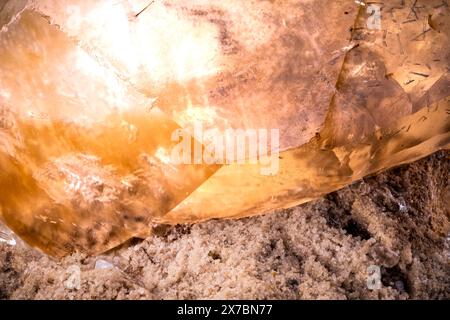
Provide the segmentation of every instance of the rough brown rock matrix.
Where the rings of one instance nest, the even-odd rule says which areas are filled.
[[[166,299],[255,298],[296,299],[450,299],[450,225],[448,173],[450,169],[449,151],[441,151],[429,157],[356,182],[352,185],[318,200],[301,206],[267,215],[237,220],[215,220],[196,225],[170,227],[158,226],[154,227],[154,235],[142,242],[133,241],[101,257],[94,258],[76,255],[58,261],[28,248],[20,242],[14,247],[0,241],[0,299]],[[381,266],[382,289],[370,291],[366,285],[368,265]],[[81,269],[79,289],[68,289],[66,282],[73,267]],[[111,262],[111,269],[94,268],[99,259]]]

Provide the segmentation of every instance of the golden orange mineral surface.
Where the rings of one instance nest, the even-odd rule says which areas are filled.
[[[450,145],[450,9],[444,0],[417,1],[399,0],[371,4],[352,0],[274,0],[270,1],[218,0],[0,0],[0,220],[26,242],[51,255],[62,256],[75,251],[97,254],[117,246],[130,238],[148,236],[153,223],[191,223],[213,218],[236,218],[264,213],[269,210],[297,205],[338,189],[368,174],[418,159]],[[211,152],[203,132],[244,132],[248,149],[240,159],[238,142],[232,158],[216,140],[214,157],[205,160],[205,154]],[[181,145],[191,147],[178,162],[172,155]],[[252,148],[252,131],[259,138],[256,158]]]

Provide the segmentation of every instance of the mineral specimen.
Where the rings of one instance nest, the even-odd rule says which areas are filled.
[[[268,210],[300,204],[342,187],[368,174],[420,158],[450,145],[450,56],[450,8],[443,1],[391,1],[387,4],[368,5],[348,0],[220,1],[192,0],[178,1],[31,0],[27,1],[4,1],[0,8],[0,200],[0,218],[21,238],[51,255],[62,256],[77,250],[97,255],[133,237],[147,235],[153,223],[191,223],[213,218],[234,218],[264,213]],[[237,162],[232,164],[174,164],[169,153],[174,148],[173,133],[198,123],[208,129],[280,129],[279,171],[271,176],[261,175],[259,164]],[[371,24],[375,8],[381,24]],[[193,131],[190,144],[199,140]]]

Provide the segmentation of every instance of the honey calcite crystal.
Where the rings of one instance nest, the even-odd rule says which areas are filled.
[[[314,199],[372,173],[420,158],[450,145],[450,26],[450,8],[442,1],[392,1],[374,4],[344,0],[217,1],[195,0],[176,1],[42,0],[2,0],[0,9],[0,219],[27,243],[51,255],[62,256],[76,251],[97,254],[112,248],[131,238],[149,235],[153,223],[193,223],[213,218],[235,218],[265,213],[269,210],[289,207]],[[270,176],[262,175],[259,164],[246,163],[216,164],[178,164],[169,156],[176,144],[172,134],[196,124],[215,129],[279,129],[278,171]],[[189,132],[192,145],[198,142],[195,133]]]
[[[26,9],[3,31],[0,48],[2,101],[1,108],[2,115],[0,148],[1,216],[8,226],[26,241],[53,255],[61,255],[74,250],[97,252],[116,246],[130,237],[147,234],[151,218],[166,213],[183,199],[216,170],[216,166],[186,165],[173,166],[167,161],[169,152],[177,144],[171,140],[171,133],[181,128],[157,108],[151,108],[151,100],[130,87],[112,71],[100,65],[39,13]]]

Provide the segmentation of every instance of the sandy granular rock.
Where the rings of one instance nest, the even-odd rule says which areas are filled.
[[[442,151],[422,160],[365,179],[319,200],[292,209],[279,211],[262,216],[237,220],[215,220],[191,226],[155,226],[153,235],[144,241],[134,240],[100,257],[73,255],[60,261],[54,260],[20,243],[14,247],[0,243],[0,299],[212,299],[216,298],[273,299],[450,299],[450,224],[448,175],[450,167],[449,151]],[[381,289],[370,290],[367,285],[369,265],[379,266],[381,273]],[[95,268],[96,262],[101,259],[103,269]]]

